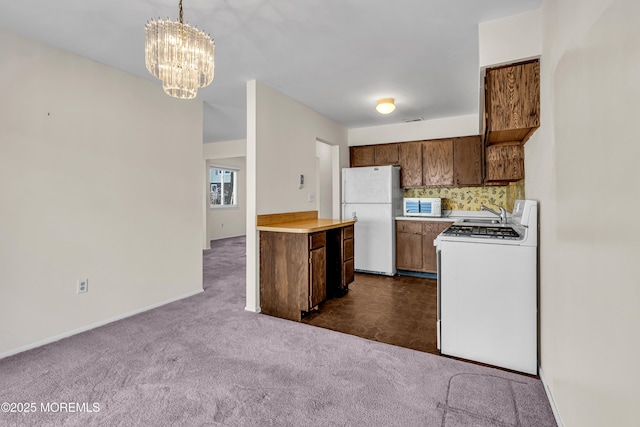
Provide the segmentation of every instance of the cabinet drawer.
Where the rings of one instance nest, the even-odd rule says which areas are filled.
[[[397,232],[411,233],[416,234],[423,234],[422,221],[411,221],[401,220],[396,222],[396,226]]]
[[[344,239],[348,239],[353,238],[354,234],[354,226],[352,225],[343,228],[343,237]]]
[[[344,240],[344,246],[343,259],[346,260],[353,259],[354,255],[354,239],[350,238],[352,239],[348,239]]]
[[[310,234],[309,237],[309,242],[310,250],[316,249],[318,248],[325,247],[326,243],[326,233],[324,232],[318,232],[320,233]]]

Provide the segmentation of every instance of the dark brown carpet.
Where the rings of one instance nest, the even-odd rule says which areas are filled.
[[[5,402],[0,413],[0,426],[380,426],[488,427],[492,426],[551,427],[555,424],[542,384],[537,379],[402,348],[303,324],[245,311],[245,243],[242,237],[213,242],[212,249],[204,252],[205,292],[201,294],[26,352],[0,360],[0,403]]]

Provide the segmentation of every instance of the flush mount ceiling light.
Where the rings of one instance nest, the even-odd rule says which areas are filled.
[[[179,0],[179,21],[164,20],[150,21],[145,26],[145,61],[148,71],[155,77],[162,81],[164,92],[173,97],[184,99],[193,99],[197,94],[197,90],[210,84],[214,77],[214,59],[215,43],[209,35],[183,22],[183,15],[182,0]]]
[[[377,101],[377,104],[376,109],[379,113],[384,114],[388,114],[394,111],[395,109],[394,98],[382,98]]]

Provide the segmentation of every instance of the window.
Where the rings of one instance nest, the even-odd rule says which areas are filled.
[[[237,180],[238,170],[233,168],[216,166],[210,166],[209,187],[210,208],[231,207],[237,207]]]

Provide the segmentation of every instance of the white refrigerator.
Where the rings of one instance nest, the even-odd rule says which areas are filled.
[[[402,215],[402,206],[403,192],[400,186],[400,168],[396,166],[375,166],[371,167],[345,168],[342,171],[342,214],[343,220],[356,219],[355,228],[355,240],[354,267],[355,271],[380,274],[392,276],[396,274],[395,253],[395,217]]]

